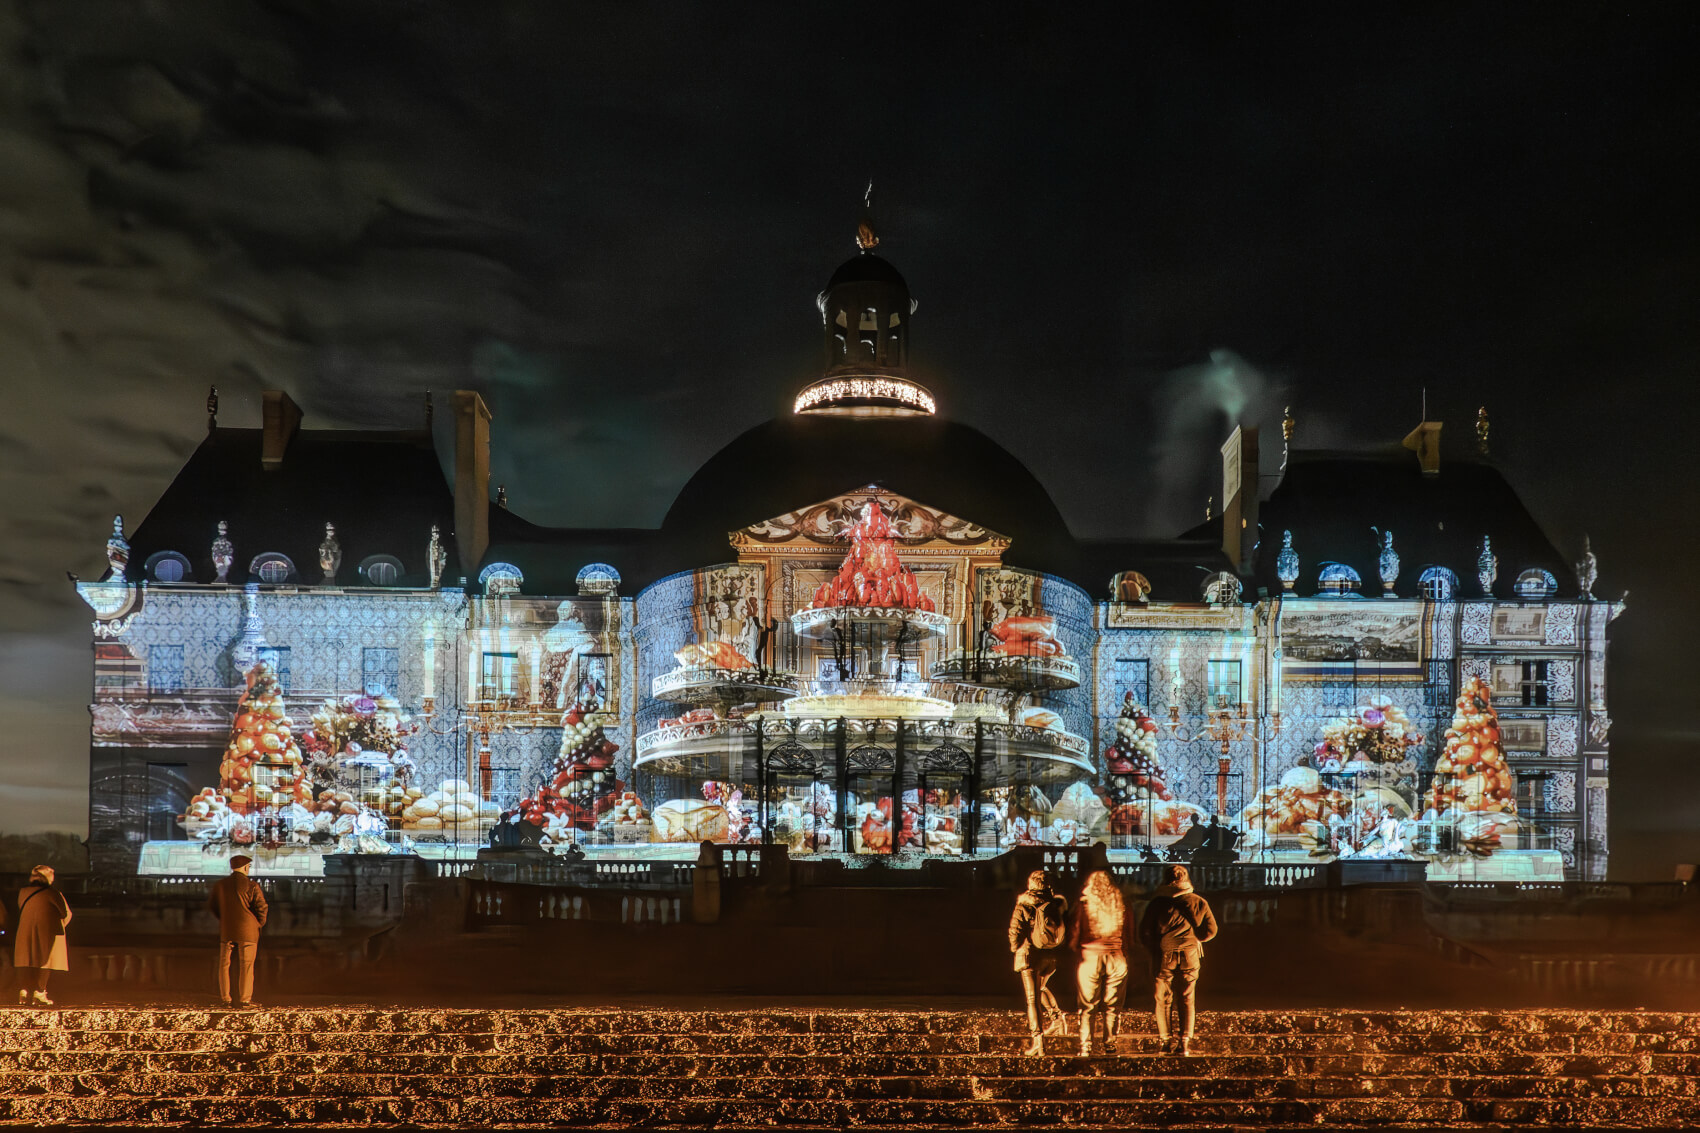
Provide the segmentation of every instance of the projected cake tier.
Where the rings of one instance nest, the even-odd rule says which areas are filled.
[[[798,692],[798,679],[791,674],[753,668],[731,669],[708,667],[691,667],[677,669],[657,675],[652,682],[651,695],[658,699],[687,704],[732,703],[780,699],[793,696]]]
[[[902,717],[797,716],[790,713],[728,718],[705,713],[702,718],[663,721],[662,726],[637,737],[634,767],[653,767],[664,762],[730,756],[741,763],[747,754],[753,760],[758,732],[769,748],[795,741],[834,745],[842,725],[846,743],[894,742],[901,723],[907,743],[931,745],[949,741],[972,750],[978,742],[989,758],[1053,762],[1070,773],[1093,773],[1087,740],[1054,726],[946,718]],[[679,762],[671,769],[684,774],[685,763]]]
[[[1075,688],[1080,684],[1080,666],[1074,659],[1067,657],[1027,657],[978,653],[955,653],[935,663],[930,671],[935,681],[1004,689],[1045,691]]]

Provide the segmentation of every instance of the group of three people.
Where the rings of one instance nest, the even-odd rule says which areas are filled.
[[[1024,989],[1031,1042],[1025,1054],[1043,1055],[1046,1033],[1061,1034],[1067,1018],[1047,984],[1069,953],[1077,955],[1080,1054],[1087,1057],[1098,1053],[1098,1024],[1102,1021],[1103,1049],[1113,1052],[1123,1008],[1128,968],[1126,941],[1135,937],[1151,958],[1157,1034],[1164,1052],[1189,1056],[1194,1027],[1196,985],[1202,961],[1202,948],[1218,931],[1208,903],[1193,890],[1186,866],[1172,865],[1165,869],[1165,882],[1152,897],[1134,933],[1129,931],[1127,903],[1109,871],[1101,867],[1088,872],[1073,907],[1052,888],[1047,871],[1037,870],[1029,874],[1027,890],[1019,896],[1009,926],[1009,943]],[[1049,1028],[1041,1018],[1041,1008],[1049,1017]]]

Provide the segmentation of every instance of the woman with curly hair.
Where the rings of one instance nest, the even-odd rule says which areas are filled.
[[[1128,968],[1123,946],[1127,906],[1110,872],[1101,869],[1088,874],[1072,914],[1070,938],[1080,957],[1077,975],[1081,1008],[1080,1029],[1080,1052],[1084,1057],[1098,1053],[1094,1029],[1100,1015],[1104,1021],[1104,1050],[1112,1053],[1118,1027],[1118,1010]]]

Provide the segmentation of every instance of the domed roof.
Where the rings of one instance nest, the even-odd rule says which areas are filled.
[[[729,532],[872,483],[1012,538],[1005,563],[1073,577],[1077,572],[1080,550],[1055,504],[1037,479],[1015,456],[972,427],[935,418],[865,419],[787,415],[748,430],[708,460],[684,486],[663,521],[660,538],[678,570],[730,559]]]
[[[907,286],[903,277],[889,261],[875,254],[863,252],[846,261],[834,272],[827,285],[827,291],[841,284],[872,282],[893,284],[907,291]]]

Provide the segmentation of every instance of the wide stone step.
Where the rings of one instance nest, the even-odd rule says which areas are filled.
[[[1223,1100],[1161,1099],[1066,1101],[914,1100],[760,1100],[698,1096],[689,1099],[319,1097],[287,1098],[178,1097],[169,1099],[47,1095],[0,1098],[0,1122],[35,1125],[254,1124],[568,1125],[572,1126],[729,1127],[815,1126],[820,1127],[914,1126],[1003,1128],[1042,1125],[1109,1128],[1137,1126],[1328,1124],[1413,1126],[1530,1123],[1630,1127],[1691,1124],[1700,1119],[1700,1103],[1662,1099],[1626,1098],[1461,1100],[1404,1097],[1295,1100]]]
[[[256,1099],[208,1097],[163,1099],[43,1096],[0,1100],[2,1120],[43,1124],[94,1122],[121,1125],[144,1119],[153,1123],[243,1124],[252,1122],[418,1124],[520,1124],[701,1126],[800,1124],[845,1128],[870,1124],[958,1127],[1058,1125],[1110,1127],[1188,1122],[1243,1123],[1378,1122],[1427,1123],[1469,1120],[1465,1105],[1457,1101],[1420,1099],[1351,1099],[1320,1102],[1234,1100],[1221,1102],[1159,1099],[1112,1101],[1005,1102],[970,1100],[753,1100],[742,1098],[636,1099],[472,1098],[422,1099],[399,1097]]]
[[[1371,1098],[1448,1098],[1469,1099],[1697,1097],[1692,1076],[1518,1076],[1464,1077],[1332,1075],[1262,1077],[1140,1074],[985,1077],[976,1076],[909,1077],[903,1076],[800,1078],[761,1075],[744,1077],[621,1077],[606,1075],[507,1074],[467,1078],[400,1075],[386,1072],[305,1074],[146,1071],[131,1073],[0,1073],[0,1096],[201,1097],[281,1099],[335,1097],[631,1099],[740,1098],[744,1100],[870,1100],[883,1099],[995,1101],[1268,1100]]]
[[[98,1029],[48,1024],[7,1028],[7,1014],[0,1012],[0,1050],[277,1051],[388,1051],[392,1053],[695,1053],[706,1056],[754,1050],[815,1055],[848,1055],[886,1051],[921,1053],[1015,1053],[1028,1043],[1024,1031],[927,1031],[916,1033],[838,1031],[781,1033],[594,1031],[444,1029],[440,1031],[365,1031],[315,1028],[304,1018],[299,1028],[217,1026],[187,1029],[124,1028]],[[1426,1051],[1516,1051],[1586,1055],[1624,1055],[1628,1053],[1700,1053],[1700,1034],[1659,1031],[1575,1031],[1571,1033],[1524,1033],[1520,1031],[1442,1031],[1389,1034],[1317,1031],[1282,1034],[1214,1031],[1212,1018],[1198,1023],[1197,1051],[1222,1055],[1344,1055],[1348,1053],[1422,1053]],[[1135,1017],[1121,1035],[1127,1054],[1157,1051],[1147,1017]],[[1073,1037],[1054,1039],[1061,1048],[1073,1047]]]
[[[1070,1053],[1034,1058],[1011,1055],[932,1056],[873,1054],[846,1056],[774,1055],[664,1055],[391,1053],[379,1051],[319,1053],[250,1053],[241,1051],[159,1052],[86,1050],[0,1051],[0,1074],[172,1074],[262,1072],[269,1075],[392,1074],[406,1077],[430,1075],[476,1077],[524,1074],[669,1078],[744,1077],[804,1078],[819,1075],[882,1077],[1024,1077],[1042,1074],[1114,1076],[1245,1077],[1549,1076],[1574,1078],[1643,1075],[1668,1078],[1700,1077],[1700,1055],[1643,1054],[1594,1056],[1505,1053],[1275,1055],[1116,1055],[1084,1059]]]
[[[11,1125],[208,1125],[619,1126],[750,1128],[897,1128],[914,1125],[994,1129],[1063,1124],[1079,1129],[1141,1127],[1373,1125],[1465,1127],[1517,1123],[1643,1127],[1700,1125],[1700,1024],[1696,1017],[1644,1012],[1230,1012],[1205,1014],[1191,1059],[1161,1054],[1148,1031],[1125,1035],[1116,1056],[1079,1058],[1072,1039],[1051,1040],[1048,1057],[1024,1058],[1024,1021],[1014,1011],[455,1011],[357,1009],[0,1011],[0,1123]]]
[[[865,1011],[853,1010],[669,1011],[651,1010],[397,1010],[282,1007],[262,1010],[89,1008],[60,1010],[11,1010],[0,1012],[0,1035],[34,1027],[98,1031],[190,1031],[225,1030],[249,1033],[292,1031],[382,1033],[669,1034],[858,1034],[921,1035],[930,1033],[1020,1035],[1026,1026],[1018,1011]],[[1314,1010],[1200,1012],[1199,1030],[1220,1035],[1457,1035],[1461,1034],[1590,1035],[1654,1033],[1700,1037],[1700,1013],[1549,1011],[1360,1011]],[[1143,1012],[1129,1012],[1129,1019],[1143,1019]]]

